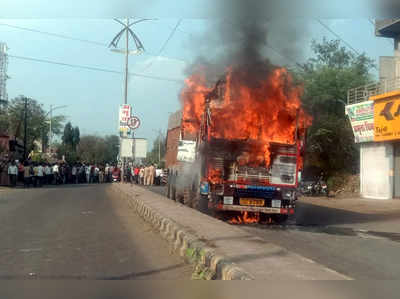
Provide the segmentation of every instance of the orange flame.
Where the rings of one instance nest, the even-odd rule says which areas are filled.
[[[221,170],[217,169],[209,168],[208,173],[208,180],[213,184],[221,184],[223,183],[222,172]]]
[[[211,114],[210,135],[215,138],[229,140],[258,141],[258,145],[253,147],[250,152],[243,156],[240,163],[269,166],[270,162],[270,143],[295,144],[296,124],[300,132],[311,124],[312,118],[306,114],[301,105],[302,87],[296,86],[289,72],[283,68],[276,68],[265,74],[265,79],[251,84],[246,84],[240,79],[249,75],[244,70],[229,68],[227,72],[223,100],[216,104],[210,103]],[[193,133],[198,133],[203,119],[207,93],[213,90],[207,86],[204,74],[198,72],[186,80],[186,85],[183,90],[181,96],[183,107],[184,132]]]
[[[250,213],[246,211],[244,212],[242,212],[241,215],[239,215],[235,217],[228,221],[231,224],[250,224],[259,223],[260,221],[260,217],[259,213]]]

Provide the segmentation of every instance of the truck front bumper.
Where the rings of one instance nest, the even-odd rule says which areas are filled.
[[[226,205],[220,204],[216,206],[216,209],[220,211],[227,211],[248,212],[262,213],[269,214],[280,214],[293,215],[294,213],[294,208],[278,208],[258,207],[245,206],[233,205]]]

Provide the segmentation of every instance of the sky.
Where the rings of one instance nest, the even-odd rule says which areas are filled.
[[[134,25],[134,30],[143,43],[146,51],[144,54],[130,56],[130,72],[161,78],[165,80],[135,76],[129,76],[129,86],[128,103],[132,105],[134,114],[141,119],[141,126],[136,132],[137,137],[149,139],[150,145],[160,130],[166,131],[169,114],[180,108],[179,95],[185,76],[185,68],[200,55],[211,57],[217,54],[207,41],[219,38],[210,34],[216,21],[212,19],[168,18],[159,18]],[[117,133],[118,119],[118,107],[123,101],[123,74],[91,70],[19,59],[10,56],[9,61],[7,89],[10,99],[20,95],[25,95],[42,103],[45,110],[49,110],[50,106],[68,105],[66,109],[55,110],[54,114],[64,114],[74,126],[79,126],[82,135],[87,134],[107,135]],[[107,46],[122,27],[111,18],[90,19],[84,18],[65,18],[61,19],[23,18],[12,19],[0,18],[0,42],[6,42],[9,48],[8,54],[12,56],[25,57],[123,72],[124,64],[124,56],[110,51]],[[267,53],[274,63],[290,64],[294,61],[303,62],[311,55],[310,44],[312,39],[321,40],[324,36],[330,39],[338,38],[312,18],[294,19],[288,30],[295,32],[295,36],[280,31],[279,21],[273,26],[267,42],[279,49],[281,44],[291,42],[295,44],[295,51],[290,53],[291,61],[275,52]],[[379,56],[393,56],[393,42],[389,39],[375,37],[373,24],[366,17],[355,19],[325,19],[321,21],[359,52],[364,52],[378,62]],[[62,35],[97,43],[66,39],[46,34],[24,30],[12,26]],[[178,27],[161,53],[158,53],[178,23]],[[280,53],[285,53],[285,49],[281,49]]]

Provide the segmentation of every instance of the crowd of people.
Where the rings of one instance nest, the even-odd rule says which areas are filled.
[[[63,163],[52,163],[28,162],[22,163],[17,160],[11,162],[8,167],[9,182],[11,187],[16,187],[17,183],[20,182],[26,187],[41,187],[44,185],[79,184],[105,183],[113,181],[113,174],[119,173],[119,167],[107,165],[93,165],[82,163],[73,164]]]
[[[129,183],[134,183],[147,186],[154,185],[160,185],[163,174],[162,169],[158,169],[155,164],[151,164],[146,166],[142,165],[132,166],[133,167],[127,166],[125,169],[125,181]]]
[[[22,163],[17,160],[9,163],[8,169],[9,183],[11,187],[16,187],[19,182],[27,188],[31,187],[41,187],[45,185],[78,184],[108,183],[121,180],[121,171],[117,166],[113,166],[108,164],[104,165],[99,165],[84,163],[69,164],[64,162],[60,163],[52,163],[28,162]],[[160,185],[162,179],[163,173],[162,169],[157,169],[155,165],[151,164],[146,166],[142,165],[132,166],[126,166],[124,173],[126,183],[134,183],[146,186],[153,185]]]

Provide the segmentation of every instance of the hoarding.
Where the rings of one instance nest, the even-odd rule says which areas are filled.
[[[180,140],[182,141],[179,141],[177,157],[177,161],[182,162],[188,162],[190,163],[195,161],[196,143],[197,142],[185,140]]]
[[[375,100],[374,115],[375,134],[374,141],[387,141],[400,139],[400,92],[394,93],[392,97],[380,98]]]
[[[345,106],[346,115],[349,117],[353,131],[356,143],[369,142],[374,141],[374,101],[366,101],[357,104]]]
[[[129,139],[123,138],[125,139],[121,139],[121,158],[132,158],[133,156],[133,139]]]
[[[132,113],[132,109],[130,105],[121,105],[119,111],[119,129],[120,137],[125,138],[132,138],[133,136],[133,130],[130,128],[129,123]]]
[[[140,138],[136,138],[134,139],[133,140],[133,148],[134,158],[146,158],[147,156],[147,140],[145,139]]]

